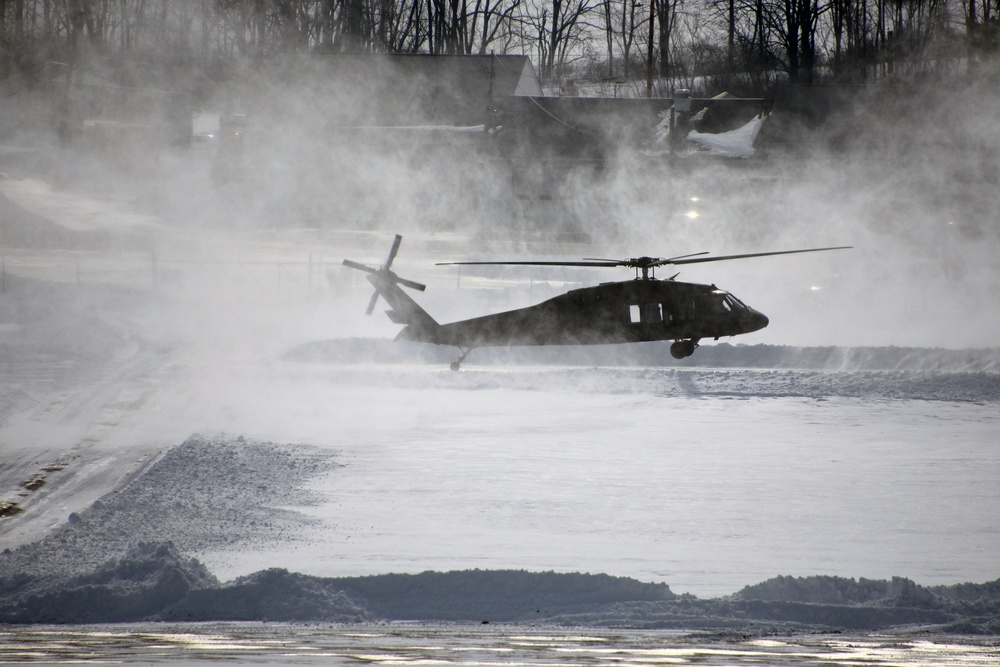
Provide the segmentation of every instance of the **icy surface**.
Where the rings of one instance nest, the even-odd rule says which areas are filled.
[[[990,509],[999,501],[992,481],[997,469],[995,404],[825,397],[821,392],[771,399],[751,396],[738,372],[718,398],[699,396],[700,373],[657,376],[649,371],[473,370],[456,377],[447,370],[415,367],[378,372],[329,368],[325,380],[352,390],[327,395],[350,418],[337,421],[346,473],[330,480],[339,529],[328,537],[337,547],[319,554],[281,553],[298,570],[322,574],[509,566],[610,573],[669,583],[675,591],[718,596],[776,574],[905,575],[927,584],[994,579],[997,532]],[[256,556],[244,556],[238,574],[258,568]],[[363,373],[372,384],[355,383]]]
[[[756,371],[526,367],[472,368],[457,374],[435,365],[351,366],[289,362],[261,373],[247,368],[231,369],[240,397],[223,391],[201,394],[197,414],[202,423],[239,423],[245,431],[270,435],[281,430],[340,465],[325,473],[311,466],[309,505],[292,493],[291,478],[277,485],[270,476],[297,449],[281,442],[264,448],[229,437],[191,441],[168,452],[110,500],[102,500],[59,530],[105,557],[115,545],[156,536],[189,547],[219,578],[228,579],[278,564],[302,573],[331,576],[476,568],[600,572],[668,583],[674,591],[706,596],[728,594],[777,574],[884,577],[904,575],[926,585],[992,580],[995,574],[998,449],[994,444],[998,426],[990,381],[985,396],[966,388],[961,401],[923,401],[926,382],[913,384],[916,398],[888,396],[879,373],[817,384],[786,371],[778,397],[760,396],[763,379]],[[253,506],[293,506],[304,515],[276,533],[268,528],[283,512],[260,518]],[[28,515],[8,518],[10,528],[27,525]],[[229,507],[243,508],[234,524]],[[844,383],[852,389],[849,397],[838,395]]]
[[[886,238],[892,227],[829,226],[831,240],[815,239],[814,228],[770,236],[726,236],[710,201],[690,212],[700,225],[630,234],[618,248],[496,239],[489,250],[562,257],[604,256],[613,252],[668,252],[679,241],[716,252],[869,241],[847,264],[824,257],[759,267],[684,273],[690,280],[717,280],[772,316],[773,326],[740,344],[706,342],[688,361],[672,362],[663,345],[472,352],[459,374],[446,369],[456,350],[392,344],[398,325],[362,314],[371,289],[361,276],[339,270],[343,256],[376,263],[385,255],[387,233],[239,227],[252,201],[156,196],[140,211],[123,199],[19,176],[0,178],[4,280],[0,316],[0,569],[5,613],[13,620],[110,620],[157,616],[265,618],[268,612],[365,623],[403,613],[374,604],[372,596],[397,590],[402,573],[421,585],[451,571],[425,598],[439,602],[437,614],[464,609],[443,592],[474,570],[480,599],[518,585],[550,588],[564,602],[594,582],[627,581],[690,599],[604,598],[600,604],[545,610],[559,624],[785,629],[928,624],[937,632],[994,632],[1000,497],[1000,366],[995,345],[995,257],[988,238],[972,244],[949,222],[930,236]],[[440,321],[504,310],[603,279],[607,275],[440,272],[432,263],[485,252],[479,237],[408,233],[399,271],[430,286],[421,300]],[[928,275],[926,249],[940,250],[942,270]],[[179,169],[194,195],[198,171]],[[233,209],[217,229],[199,225]],[[197,168],[191,153],[167,158]],[[169,224],[148,210],[173,211]],[[522,621],[540,609],[517,608]]]
[[[110,626],[11,628],[0,631],[0,660],[29,660],[35,664],[78,659],[115,662],[122,659],[163,664],[314,665],[400,664],[497,665],[544,665],[617,664],[626,667],[663,663],[685,665],[794,665],[799,667],[861,664],[892,667],[976,667],[997,662],[998,650],[994,644],[947,636],[936,638],[886,636],[862,637],[849,635],[752,638],[729,636],[688,636],[658,631],[604,631],[596,629],[498,625],[440,625],[388,624],[361,627],[312,624],[219,623],[215,624],[137,624]]]
[[[995,508],[1000,506],[996,350],[703,346],[705,367],[645,365],[656,350],[639,348],[629,358],[610,348],[512,352],[476,351],[459,374],[448,371],[449,349],[396,346],[384,340],[346,339],[287,344],[279,337],[227,348],[250,314],[201,329],[197,346],[185,343],[183,328],[159,329],[132,300],[103,298],[100,311],[70,288],[24,291],[58,310],[65,333],[32,342],[36,332],[53,330],[51,310],[8,305],[18,328],[4,343],[11,350],[50,350],[59,363],[42,377],[11,361],[2,475],[4,494],[25,510],[0,520],[0,540],[20,561],[66,573],[66,562],[91,568],[143,541],[171,541],[223,581],[277,566],[303,574],[329,577],[479,568],[601,573],[669,584],[672,591],[706,597],[726,595],[778,575],[889,578],[903,575],[924,586],[993,581],[1000,544]],[[45,484],[29,492],[22,483],[38,477]]]

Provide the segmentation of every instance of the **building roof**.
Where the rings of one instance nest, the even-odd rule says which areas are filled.
[[[405,126],[430,125],[470,126],[484,124],[490,99],[519,95],[541,95],[541,88],[528,56],[501,55],[464,56],[369,54],[314,54],[282,60],[275,85],[290,93],[293,88],[303,92],[332,125]]]

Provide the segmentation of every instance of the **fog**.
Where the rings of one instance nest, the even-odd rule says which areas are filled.
[[[394,232],[405,236],[398,272],[428,282],[427,307],[441,321],[528,304],[572,286],[627,278],[629,272],[543,269],[483,270],[477,275],[504,279],[484,296],[472,289],[477,272],[463,268],[463,294],[452,293],[460,281],[457,269],[431,266],[437,260],[668,256],[704,251],[721,254],[839,245],[854,245],[853,251],[683,267],[679,279],[718,284],[771,316],[772,325],[745,342],[802,345],[888,345],[960,348],[993,346],[1000,322],[997,303],[1000,131],[988,117],[994,94],[980,88],[912,86],[893,94],[857,92],[856,102],[804,129],[793,111],[774,110],[759,141],[757,160],[726,160],[693,153],[668,160],[641,141],[606,147],[604,140],[582,130],[575,141],[602,144],[602,160],[565,160],[502,136],[494,141],[475,134],[370,129],[375,120],[393,124],[418,102],[395,98],[378,89],[376,99],[349,97],[337,86],[308,85],[308,75],[284,69],[279,83],[249,79],[237,102],[248,115],[243,176],[215,188],[191,159],[159,162],[159,185],[148,195],[160,215],[191,233],[216,228],[247,233],[264,229],[279,231],[275,242],[297,244],[281,231],[301,229],[374,232],[369,236],[332,240],[329,254],[310,239],[307,252],[380,264]],[[357,284],[359,276],[337,276],[333,280]],[[246,244],[246,236],[219,243]]]
[[[324,261],[325,276],[314,266],[311,287],[327,301],[364,282],[331,266],[343,256],[379,264],[395,232],[406,238],[397,271],[433,286],[423,298],[439,321],[527,304],[571,286],[628,278],[628,271],[525,269],[479,272],[481,276],[504,279],[482,295],[474,271],[431,266],[438,260],[666,256],[705,251],[721,254],[839,245],[854,245],[853,251],[684,267],[678,279],[717,284],[770,316],[772,325],[744,342],[801,345],[890,345],[958,348],[991,346],[1000,321],[997,310],[1000,130],[988,114],[996,93],[983,86],[906,86],[890,93],[857,89],[852,103],[807,126],[795,111],[776,107],[757,142],[757,157],[747,160],[713,158],[691,151],[672,158],[655,151],[653,135],[617,142],[580,127],[574,142],[600,145],[600,160],[567,160],[498,132],[499,139],[440,127],[441,112],[407,90],[399,93],[347,75],[325,76],[324,63],[295,61],[245,71],[228,85],[203,92],[201,128],[222,112],[246,114],[246,125],[232,161],[221,158],[219,131],[188,148],[167,146],[153,155],[125,140],[114,151],[61,149],[45,124],[27,124],[49,99],[26,90],[5,100],[4,165],[9,177],[30,176],[44,182],[33,191],[5,183],[6,199],[75,232],[91,226],[90,236],[63,239],[72,248],[93,246],[154,252],[161,272],[183,274],[192,260]],[[199,298],[245,287],[236,280],[197,288]],[[420,132],[400,125],[434,124],[438,131]]]
[[[773,575],[910,576],[924,585],[995,578],[996,534],[996,335],[1000,330],[1000,128],[993,117],[1000,93],[983,85],[913,86],[845,93],[853,102],[817,119],[776,103],[749,159],[726,159],[686,145],[669,154],[656,142],[654,113],[645,133],[571,122],[551,145],[520,135],[511,115],[491,135],[465,120],[441,121],[453,92],[441,81],[431,99],[323,75],[321,65],[296,61],[258,65],[198,94],[191,145],[147,144],[123,135],[61,143],[53,130],[51,90],[21,90],[0,99],[0,252],[3,258],[0,339],[0,501],[16,501],[24,513],[0,519],[0,547],[16,551],[65,529],[106,494],[127,488],[194,433],[319,447],[345,468],[308,482],[313,496],[268,497],[276,513],[303,519],[276,533],[255,525],[228,542],[212,541],[212,514],[189,546],[182,540],[188,487],[179,485],[164,506],[177,512],[157,539],[177,539],[222,579],[277,565],[325,577],[469,567],[600,572],[666,582],[682,593],[725,595]],[[520,357],[474,351],[457,375],[446,370],[454,352],[388,343],[401,328],[382,314],[364,315],[372,286],[341,259],[381,265],[397,232],[404,238],[392,270],[429,287],[413,297],[440,323],[529,305],[576,287],[632,278],[630,269],[435,266],[438,261],[729,254],[847,245],[853,249],[681,267],[678,280],[716,284],[771,318],[767,329],[719,344],[790,347],[736,351],[747,367],[772,353],[788,362],[783,370],[711,372],[697,368],[712,340],[682,366],[670,359],[665,345],[620,358],[603,348]],[[251,493],[254,487],[219,458],[196,488]],[[124,519],[93,539],[122,551],[139,537],[142,517],[123,510]],[[829,364],[812,374],[794,366],[801,348],[837,347],[854,365]],[[890,373],[867,363],[888,346],[918,349]],[[920,365],[937,353],[923,348],[969,351],[970,364]],[[23,490],[32,473],[48,481],[40,491]]]

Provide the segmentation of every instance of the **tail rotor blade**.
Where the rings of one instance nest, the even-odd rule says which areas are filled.
[[[376,270],[363,264],[347,259],[344,259],[342,263],[347,266],[353,268],[375,274]]]
[[[398,252],[402,238],[398,233],[394,239],[385,265],[376,269],[348,259],[343,259],[343,265],[375,275],[368,280],[376,286],[376,290],[372,295],[366,309],[366,314],[371,315],[376,307],[380,295],[380,290],[392,290],[394,285],[401,285],[423,292],[427,286],[417,282],[401,278],[394,273],[390,268]],[[391,295],[392,291],[387,293]]]
[[[392,245],[385,265],[383,267],[387,269],[390,268],[392,264],[400,246],[402,235],[396,234]]]
[[[377,303],[379,296],[378,290],[373,293],[365,313],[370,316],[373,312]]]
[[[396,275],[395,281],[400,284],[411,288],[419,291],[423,291],[426,289],[426,285],[413,281],[406,279],[400,278]]]

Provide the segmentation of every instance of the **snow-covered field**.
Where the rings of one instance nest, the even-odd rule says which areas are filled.
[[[1000,576],[1000,372],[999,351],[974,345],[944,350],[933,344],[949,323],[929,320],[913,302],[861,304],[857,320],[837,308],[857,297],[835,283],[806,297],[794,275],[778,287],[771,307],[761,285],[749,303],[782,315],[763,336],[712,347],[677,365],[659,348],[473,352],[458,374],[447,370],[452,351],[390,344],[395,327],[384,318],[364,319],[369,286],[336,266],[342,256],[378,264],[392,234],[238,233],[175,228],[113,200],[105,226],[98,194],[67,191],[52,199],[45,185],[19,177],[0,178],[5,217],[17,229],[42,229],[42,243],[5,249],[4,290],[0,304],[0,503],[0,572],[59,577],[85,573],[143,542],[170,542],[224,581],[272,567],[326,577],[475,569],[603,573],[668,584],[673,592],[715,599],[778,575],[889,579],[903,576],[925,586],[989,582]],[[427,307],[444,321],[565,290],[567,282],[530,282],[503,274],[428,277],[430,258],[451,259],[475,247],[469,239],[430,235],[413,239],[414,258],[404,276],[428,282]],[[991,340],[996,308],[983,310],[978,292],[942,305],[943,317],[975,313],[954,340]],[[66,253],[56,243],[65,230],[87,235],[89,247]],[[589,248],[557,244],[545,252],[602,256]],[[630,636],[639,663],[658,650]],[[572,657],[592,659],[589,643],[573,641]],[[427,656],[409,647],[386,655],[407,660]],[[885,346],[900,318],[901,349]],[[832,266],[816,259],[808,267],[828,277]],[[995,284],[995,267],[973,270]],[[834,312],[843,332],[819,319]],[[729,272],[725,286],[745,296]]]
[[[875,398],[843,398],[807,388],[809,395],[755,396],[763,384],[751,372],[541,368],[471,369],[456,376],[441,367],[296,369],[291,377],[269,376],[267,404],[249,405],[239,420],[263,430],[277,414],[289,420],[292,440],[335,448],[343,466],[313,485],[325,491],[327,501],[307,512],[328,522],[322,544],[204,555],[209,567],[223,576],[251,573],[271,560],[300,571],[328,575],[445,569],[524,567],[535,570],[604,572],[669,583],[674,590],[704,596],[722,595],[777,574],[883,577],[902,575],[929,584],[993,580],[1000,537],[991,509],[1000,503],[995,475],[1000,466],[1000,451],[990,446],[999,429],[995,402],[943,402],[879,397],[877,379],[860,377]],[[795,386],[796,372],[782,379]]]
[[[601,572],[669,583],[675,592],[720,596],[776,575],[906,576],[926,585],[994,580],[1000,532],[994,510],[1000,503],[997,399],[1000,388],[994,352],[964,353],[962,370],[782,370],[472,363],[456,374],[443,363],[423,363],[419,347],[389,363],[372,362],[373,352],[391,345],[347,340],[254,357],[251,350],[165,346],[139,339],[128,320],[134,304],[127,303],[115,330],[83,310],[69,330],[66,377],[41,380],[14,364],[9,400],[28,409],[9,412],[3,432],[5,494],[26,510],[4,520],[4,546],[15,547],[39,538],[105,494],[128,483],[155,496],[150,506],[133,502],[85,529],[95,549],[88,565],[135,540],[173,539],[225,580],[277,564],[302,573],[330,576],[477,568]],[[272,458],[303,444],[328,462],[298,481],[266,478]],[[232,530],[219,527],[234,508],[258,505],[295,509],[309,519],[279,530],[247,511]],[[237,439],[275,443],[249,478],[240,474],[249,463],[233,452]],[[194,433],[224,444],[195,456],[170,455]],[[736,347],[747,365],[772,348]],[[917,366],[942,355],[941,351],[908,352]],[[46,486],[29,493],[17,486],[38,473]],[[312,492],[303,508],[291,492],[299,483]],[[152,477],[147,466],[158,459],[163,464]]]

